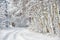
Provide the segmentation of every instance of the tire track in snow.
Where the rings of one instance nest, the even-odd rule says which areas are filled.
[[[17,30],[11,34],[10,35],[7,40],[9,39],[10,40],[10,39],[15,40],[16,38],[15,37],[16,37],[17,33],[21,30]],[[11,38],[9,39],[9,38]]]
[[[15,29],[17,30],[12,29],[15,31],[7,33],[7,35],[2,39],[4,40],[8,40],[13,39],[11,40],[16,40],[17,36],[17,35],[20,37],[20,39],[23,39],[24,40],[22,36],[20,36],[17,34],[20,34],[21,33],[23,29]]]
[[[7,33],[5,37],[4,36],[3,40],[9,39],[7,38],[12,34],[18,30],[14,30],[14,31]]]
[[[19,31],[14,35],[14,40],[25,40],[23,36],[21,34],[23,33]]]
[[[16,37],[18,37],[16,36],[19,32],[21,32],[20,30],[16,30],[16,32],[15,32],[8,37],[8,38],[10,38],[9,40],[12,39],[12,40],[16,40]],[[11,36],[12,35],[12,37]],[[8,40],[8,39],[7,39]]]

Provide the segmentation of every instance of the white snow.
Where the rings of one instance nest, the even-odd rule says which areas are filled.
[[[43,34],[30,31],[28,29],[24,28],[17,28],[13,29],[6,29],[0,30],[0,40],[59,40],[59,37],[54,35],[54,36]]]
[[[9,21],[11,21],[11,23],[14,22],[16,23],[16,26],[15,27],[21,27],[22,26],[23,28],[15,28],[14,27],[12,28],[12,25],[9,25],[10,27],[7,27],[5,26],[6,24],[5,22],[8,18],[6,19],[5,15],[1,15],[5,13],[5,10],[7,10],[5,4],[6,5],[5,1],[3,3],[0,3],[0,6],[2,6],[0,7],[0,20],[2,21],[0,22],[0,40],[60,40],[60,37],[54,34],[49,34],[47,33],[46,34],[45,33],[43,34],[43,33],[34,32],[29,30],[30,29],[24,28],[26,25],[29,25],[26,20],[28,19],[26,17],[28,17],[30,13],[32,13],[31,17],[36,17],[36,15],[38,16],[36,19],[34,19],[34,21],[32,20],[32,24],[31,27],[33,28],[31,30],[33,29],[37,29],[40,32],[40,30],[42,30],[42,28],[39,22],[41,21],[40,19],[40,16],[38,16],[38,14],[40,15],[40,13],[41,13],[41,18],[43,22],[43,25],[45,23],[44,21],[44,19],[43,19],[45,15],[42,14],[43,13],[43,11],[42,12],[40,12],[42,10],[38,9],[38,8],[36,9],[37,11],[33,11],[36,8],[35,5],[39,4],[38,6],[40,7],[39,5],[41,5],[41,3],[40,2],[38,3],[38,1],[37,0],[31,0],[29,2],[27,2],[27,4],[22,3],[24,2],[24,0],[22,1],[22,0],[18,0],[19,2],[17,3],[17,5],[14,4],[13,2],[13,0],[7,0],[9,2],[7,4],[9,15],[11,15],[11,18],[9,18],[10,20]],[[16,15],[19,15],[20,12],[23,14],[24,12],[27,13],[26,17],[24,16],[25,14],[19,17],[19,16],[16,16]],[[51,26],[52,27],[52,24],[51,23],[52,23],[51,20],[49,21],[49,26]],[[58,29],[56,30],[59,36],[60,35],[60,31],[58,31]],[[40,20],[40,21],[36,21],[36,19]],[[22,9],[27,8],[25,10],[22,10]],[[38,14],[36,14],[35,12],[37,12]],[[44,30],[43,31],[45,31],[45,29],[43,28]],[[47,0],[44,0],[44,1],[47,1]],[[24,4],[25,6],[22,5]],[[3,29],[4,27],[5,29]],[[18,1],[16,0],[16,1]],[[47,4],[49,4],[47,3]],[[51,19],[49,18],[49,19]],[[25,26],[23,27],[23,26]],[[40,26],[38,27],[38,26]],[[8,4],[9,3],[9,4]],[[45,4],[45,3],[44,3]],[[41,6],[42,7],[42,6]],[[35,8],[34,7],[35,7]],[[33,10],[32,9],[33,9]],[[32,10],[32,11],[31,10]],[[25,12],[26,11],[26,12]],[[38,12],[37,11],[38,11]],[[35,13],[35,14],[34,14]],[[50,14],[49,15],[50,15]],[[50,16],[49,16],[50,17]],[[35,22],[34,22],[35,21]],[[55,21],[54,21],[55,22]],[[38,22],[38,23],[37,23]],[[47,24],[47,23],[46,23]],[[35,25],[36,24],[36,25]],[[40,27],[40,28],[39,28]],[[11,28],[12,28],[12,29]]]

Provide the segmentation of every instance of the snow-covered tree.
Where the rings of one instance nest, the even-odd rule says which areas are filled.
[[[5,21],[4,21],[1,24],[0,27],[2,24],[8,24],[8,26],[10,26],[10,27],[28,27],[28,29],[32,30],[32,31],[41,32],[41,33],[51,33],[51,34],[59,34],[59,31],[60,31],[60,21],[59,20],[60,20],[60,17],[59,17],[59,9],[58,8],[57,0],[6,0],[4,3],[2,3],[3,5],[0,4],[2,7],[0,7],[0,9],[1,11],[0,12],[1,14],[4,14],[4,16],[3,17],[5,17],[5,19],[4,18],[0,20],[5,20]],[[7,22],[7,23],[4,23],[4,22]],[[8,21],[6,21],[7,19]],[[3,10],[3,11],[2,10]],[[2,15],[1,15],[2,16]],[[5,20],[6,19],[6,20]]]

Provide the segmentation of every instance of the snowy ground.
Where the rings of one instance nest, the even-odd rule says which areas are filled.
[[[13,29],[6,29],[0,30],[0,40],[60,40],[58,36],[51,36],[50,34],[50,36],[43,34],[32,32],[25,28],[17,28]]]

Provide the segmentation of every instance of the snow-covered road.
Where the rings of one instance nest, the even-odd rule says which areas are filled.
[[[22,29],[6,29],[0,30],[0,40],[60,40],[58,36],[50,36],[43,34],[32,32],[24,28],[20,28]]]

